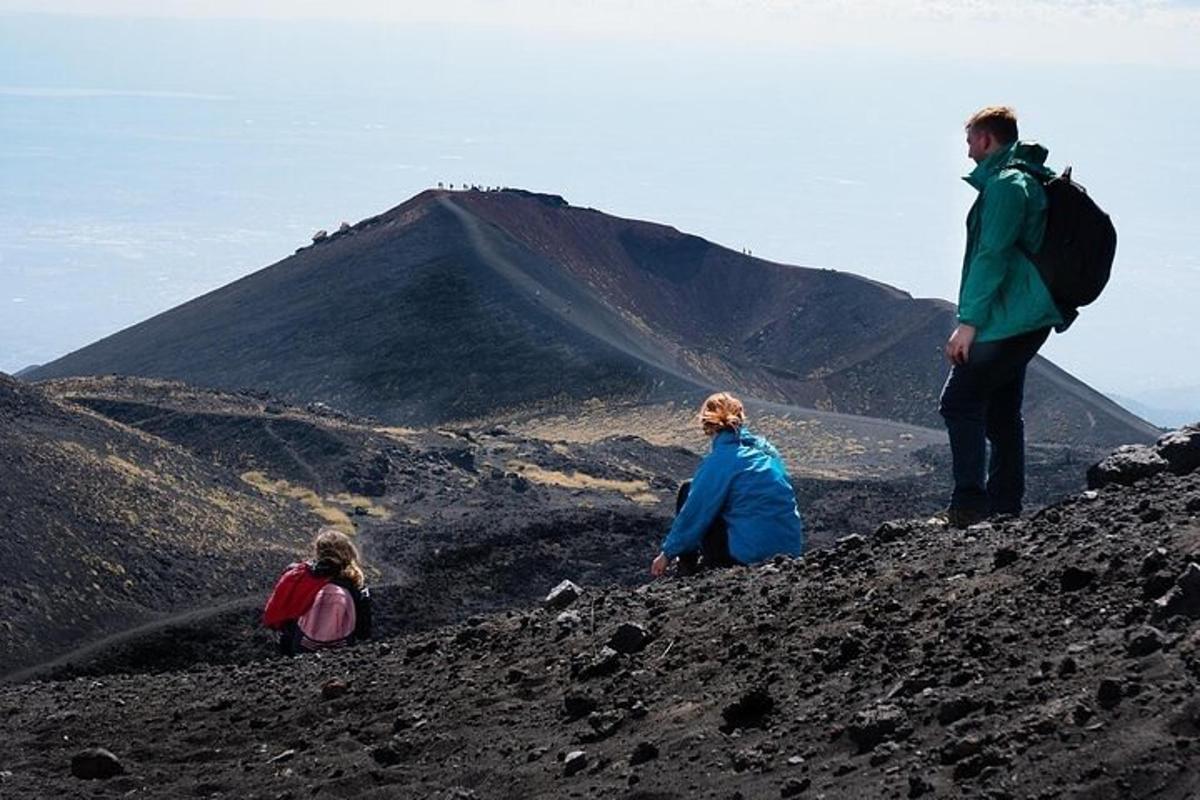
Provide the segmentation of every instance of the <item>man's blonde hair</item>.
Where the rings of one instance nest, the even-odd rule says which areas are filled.
[[[698,418],[701,423],[705,433],[711,435],[723,430],[739,430],[745,421],[745,413],[743,405],[740,400],[728,393],[722,392],[711,395],[704,401],[698,414]]]
[[[1018,140],[1018,135],[1017,115],[1014,109],[1008,106],[989,106],[979,110],[968,119],[965,126],[967,131],[977,130],[989,133],[1000,143],[1006,145]]]

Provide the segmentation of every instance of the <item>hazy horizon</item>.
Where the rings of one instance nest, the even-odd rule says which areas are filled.
[[[510,27],[449,21],[159,19],[0,15],[0,214],[6,233],[0,252],[0,369],[9,372],[52,359],[288,256],[316,230],[374,215],[441,181],[514,186],[561,194],[574,204],[659,222],[774,261],[860,273],[922,297],[955,297],[970,189],[958,178],[969,170],[960,124],[979,105],[1007,101],[1020,111],[1023,137],[1044,142],[1054,167],[1074,164],[1076,175],[1114,216],[1120,235],[1117,270],[1106,294],[1065,337],[1053,337],[1042,353],[1095,388],[1153,405],[1196,387],[1193,364],[1200,362],[1191,308],[1200,290],[1200,256],[1193,218],[1200,195],[1200,149],[1186,135],[1200,116],[1194,63],[1098,63],[1094,54],[1055,64],[1015,55],[996,62],[888,46],[876,50],[840,43],[794,50],[771,41],[683,40],[558,30],[517,35]],[[1200,409],[1200,398],[1180,396],[1179,410]]]

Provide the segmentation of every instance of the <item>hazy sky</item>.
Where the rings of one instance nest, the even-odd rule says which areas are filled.
[[[1194,407],[1200,351],[1192,311],[1200,291],[1200,254],[1194,210],[1200,205],[1200,48],[1200,2],[792,2],[785,0],[509,0],[420,2],[73,2],[0,0],[0,355],[0,371],[52,358],[286,256],[315,230],[373,215],[442,180],[520,186],[564,194],[572,203],[665,223],[782,262],[846,269],[884,280],[920,296],[955,296],[969,190],[958,178],[969,169],[960,123],[979,105],[1006,101],[1021,112],[1023,136],[1047,143],[1055,168],[1068,163],[1117,221],[1121,239],[1111,288],[1067,336],[1052,338],[1045,354],[1098,388],[1134,396],[1160,390]]]

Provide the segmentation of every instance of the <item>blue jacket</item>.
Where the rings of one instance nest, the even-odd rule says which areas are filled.
[[[752,564],[780,554],[798,556],[803,552],[805,541],[802,521],[796,505],[795,495],[780,454],[767,440],[744,429],[740,431],[723,430],[714,437],[710,454],[703,459],[694,476],[690,492],[662,547],[662,552],[669,557],[698,550],[705,533],[719,514],[727,524],[730,556],[744,564]]]

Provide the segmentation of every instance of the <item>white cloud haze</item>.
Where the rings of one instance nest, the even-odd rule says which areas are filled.
[[[384,0],[177,0],[0,0],[0,12],[58,13],[75,15],[204,18],[328,19],[407,23],[462,24],[542,34],[671,41],[680,39],[718,41],[812,48],[849,48],[947,56],[1006,59],[1200,66],[1200,7],[1190,2],[1111,0],[755,0],[456,0],[394,2]]]

